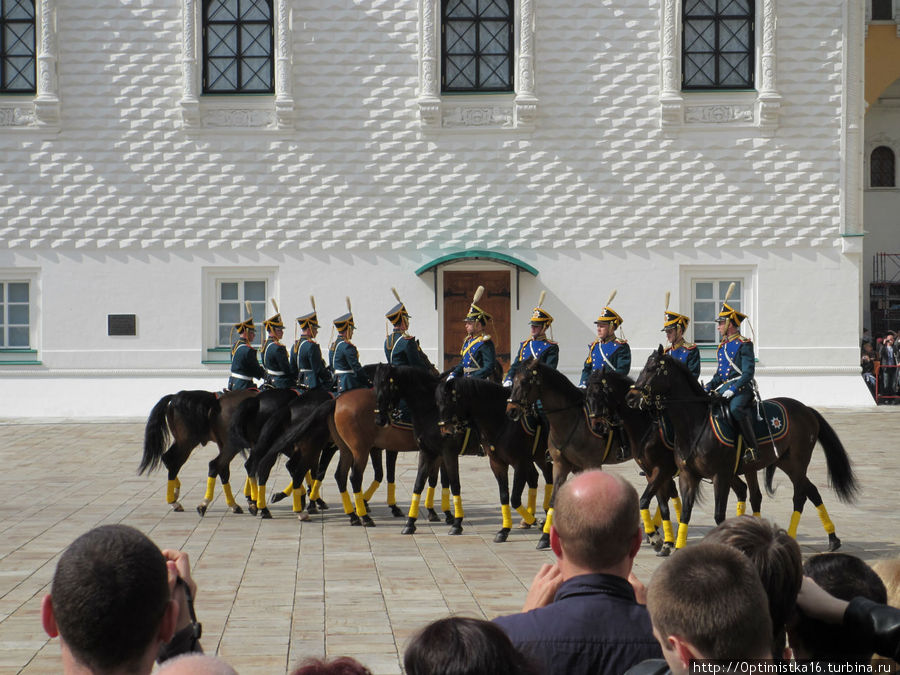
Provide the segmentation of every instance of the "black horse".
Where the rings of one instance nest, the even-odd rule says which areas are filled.
[[[447,433],[463,434],[469,427],[477,431],[483,445],[487,446],[490,466],[498,485],[501,505],[502,526],[493,539],[498,543],[506,541],[512,526],[511,506],[523,517],[523,526],[530,527],[535,523],[534,510],[538,479],[537,466],[543,474],[547,485],[552,486],[552,464],[547,457],[547,441],[549,430],[546,425],[538,425],[533,429],[526,428],[524,420],[512,421],[504,414],[508,392],[506,388],[491,381],[472,378],[455,378],[441,383],[437,388],[435,396],[439,415],[439,426]],[[526,481],[529,487],[529,504],[527,508],[522,505],[521,497]],[[508,471],[510,465],[514,469],[512,494],[509,488]],[[403,380],[398,370],[397,380]]]
[[[729,485],[736,473],[743,472],[748,479],[759,469],[766,469],[766,487],[770,489],[775,466],[785,472],[793,484],[793,511],[788,532],[795,537],[805,502],[808,498],[818,511],[829,541],[829,550],[835,551],[841,545],[818,490],[807,476],[807,469],[817,440],[822,444],[831,485],[842,502],[852,502],[858,489],[849,458],[834,430],[816,410],[790,398],[778,398],[765,401],[783,411],[785,422],[778,420],[779,432],[758,438],[758,460],[741,466],[741,457],[734,444],[725,441],[713,415],[718,397],[708,395],[682,363],[664,354],[661,345],[649,358],[628,397],[629,403],[668,411],[675,431],[676,444],[675,455],[680,472],[680,490],[684,504],[675,548],[684,547],[698,484],[703,477],[714,481],[716,523],[724,521]]]

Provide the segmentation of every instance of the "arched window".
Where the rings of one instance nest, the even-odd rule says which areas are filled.
[[[879,146],[872,151],[870,162],[870,187],[895,187],[895,155],[891,148],[884,146]]]
[[[882,20],[889,21],[893,20],[893,7],[892,9],[893,0],[872,0],[872,20]]]
[[[203,93],[274,93],[274,31],[272,0],[205,0],[203,15]]]
[[[514,82],[513,5],[512,0],[442,0],[442,92],[490,92],[513,91]]]

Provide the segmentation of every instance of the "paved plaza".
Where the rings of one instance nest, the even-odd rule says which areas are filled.
[[[190,554],[199,591],[196,603],[206,651],[220,655],[244,675],[285,673],[306,656],[354,655],[378,674],[400,673],[402,653],[411,635],[429,621],[452,614],[489,618],[519,610],[533,574],[552,554],[535,551],[536,531],[514,530],[506,544],[494,544],[492,539],[501,522],[496,487],[484,458],[463,457],[464,535],[448,537],[446,525],[422,521],[415,536],[400,535],[402,520],[390,517],[383,487],[371,501],[377,528],[349,527],[330,477],[322,493],[332,509],[303,524],[290,512],[289,500],[272,506],[273,520],[231,514],[220,491],[204,519],[193,509],[203,496],[212,446],[197,449],[181,472],[183,513],[172,512],[165,503],[165,474],[136,475],[142,449],[143,425],[139,422],[0,424],[0,458],[2,462],[0,514],[0,673],[50,674],[60,672],[59,644],[46,638],[40,623],[40,600],[48,589],[59,554],[77,535],[101,523],[126,523],[141,529],[162,547],[185,549]],[[841,505],[827,485],[824,456],[819,448],[813,455],[811,478],[820,487],[845,551],[870,559],[900,556],[894,487],[900,475],[900,409],[886,407],[861,410],[822,410],[847,447],[862,489],[856,505]],[[806,555],[825,550],[826,538],[815,510],[808,505],[797,537]],[[776,497],[764,501],[763,514],[786,527],[791,513],[790,486],[783,474],[778,474]],[[695,541],[712,526],[712,489],[706,485],[704,500],[694,511],[690,541]],[[399,461],[397,498],[405,510],[415,473],[415,458],[408,453]],[[637,557],[636,574],[646,582],[660,561],[646,545]],[[611,468],[640,487],[642,480],[634,463]],[[269,492],[286,485],[287,474],[280,465]],[[233,484],[242,483],[243,470],[235,460]]]

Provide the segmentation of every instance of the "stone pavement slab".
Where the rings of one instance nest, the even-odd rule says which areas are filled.
[[[243,675],[284,673],[308,656],[355,656],[378,674],[400,674],[403,649],[412,635],[429,621],[452,614],[490,618],[519,610],[534,572],[553,555],[534,550],[538,532],[514,529],[504,545],[491,541],[501,522],[495,483],[484,458],[462,458],[465,531],[461,537],[447,536],[447,525],[420,520],[415,536],[400,535],[403,520],[390,517],[383,486],[371,501],[377,528],[351,528],[342,514],[336,489],[329,480],[323,490],[331,509],[303,524],[294,517],[287,501],[272,506],[272,521],[229,512],[220,491],[203,519],[193,510],[205,491],[207,464],[214,452],[211,446],[196,449],[181,473],[183,513],[174,513],[165,505],[165,475],[137,476],[144,428],[141,423],[0,423],[0,489],[5,498],[0,502],[0,673],[50,674],[60,672],[59,645],[42,631],[38,606],[49,585],[59,554],[77,535],[99,524],[123,522],[141,529],[163,547],[184,549],[190,554],[199,589],[196,607],[204,628],[203,647],[227,660]],[[862,490],[855,505],[842,505],[828,487],[822,450],[814,452],[810,476],[820,490],[846,550],[867,560],[900,556],[894,487],[900,476],[900,410],[886,407],[863,410],[823,410],[851,455]],[[764,499],[763,514],[786,527],[791,513],[790,486],[784,475],[776,475],[776,497]],[[826,538],[814,509],[807,507],[797,536],[805,555],[825,550]],[[705,500],[695,509],[689,541],[696,541],[712,527],[712,489],[706,485]],[[406,454],[399,461],[397,498],[406,509],[415,472],[415,456]],[[636,560],[636,574],[646,582],[661,561],[646,545]],[[612,468],[640,488],[642,480],[634,463]],[[280,466],[270,484],[281,487],[288,479]],[[235,462],[233,484],[240,484],[244,470]]]

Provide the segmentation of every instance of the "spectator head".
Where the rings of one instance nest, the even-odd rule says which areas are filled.
[[[197,653],[191,653],[174,657],[166,661],[157,672],[157,675],[239,675],[230,665],[214,656]]]
[[[77,538],[62,554],[57,565],[49,594],[42,602],[42,623],[49,637],[60,637],[64,668],[68,672],[78,667],[89,672],[103,672],[119,669],[137,673],[150,672],[159,647],[173,637],[178,605],[171,600],[166,562],[159,548],[139,530],[123,525],[107,525],[93,529]]]
[[[881,579],[885,586],[886,592],[887,604],[900,609],[900,558],[886,559],[876,561],[872,564],[872,568]]]
[[[404,654],[404,669],[407,675],[480,675],[488,672],[494,675],[532,675],[536,672],[528,661],[513,645],[506,633],[493,623],[478,619],[463,617],[450,617],[430,623],[412,639]]]
[[[699,659],[759,660],[771,658],[772,627],[768,612],[768,601],[758,575],[748,559],[734,548],[720,544],[703,542],[682,550],[661,565],[652,577],[648,592],[648,607],[655,636],[661,645],[664,657],[675,675],[689,672],[691,661]]]
[[[638,496],[634,487],[619,476],[598,470],[589,470],[578,474],[563,484],[557,494],[550,537],[551,546],[557,557],[564,578],[587,572],[604,572],[627,577],[642,541]]]
[[[835,597],[847,601],[860,596],[885,605],[887,598],[885,585],[871,567],[855,556],[839,553],[815,555],[806,561],[803,568],[804,575],[811,577],[820,587]],[[872,651],[865,651],[851,635],[839,625],[828,624],[805,616],[802,612],[798,612],[795,622],[788,632],[792,649],[796,658],[829,661],[868,663],[872,656]]]
[[[786,531],[765,520],[749,516],[740,516],[726,520],[704,537],[703,541],[731,546],[745,555],[756,569],[768,597],[769,612],[773,627],[773,654],[780,655],[784,652],[786,639],[785,626],[792,621],[796,610],[796,600],[802,581],[802,558],[799,545]]]
[[[341,657],[328,661],[322,659],[312,658],[304,660],[290,675],[371,675],[371,671],[356,660],[350,657]]]

